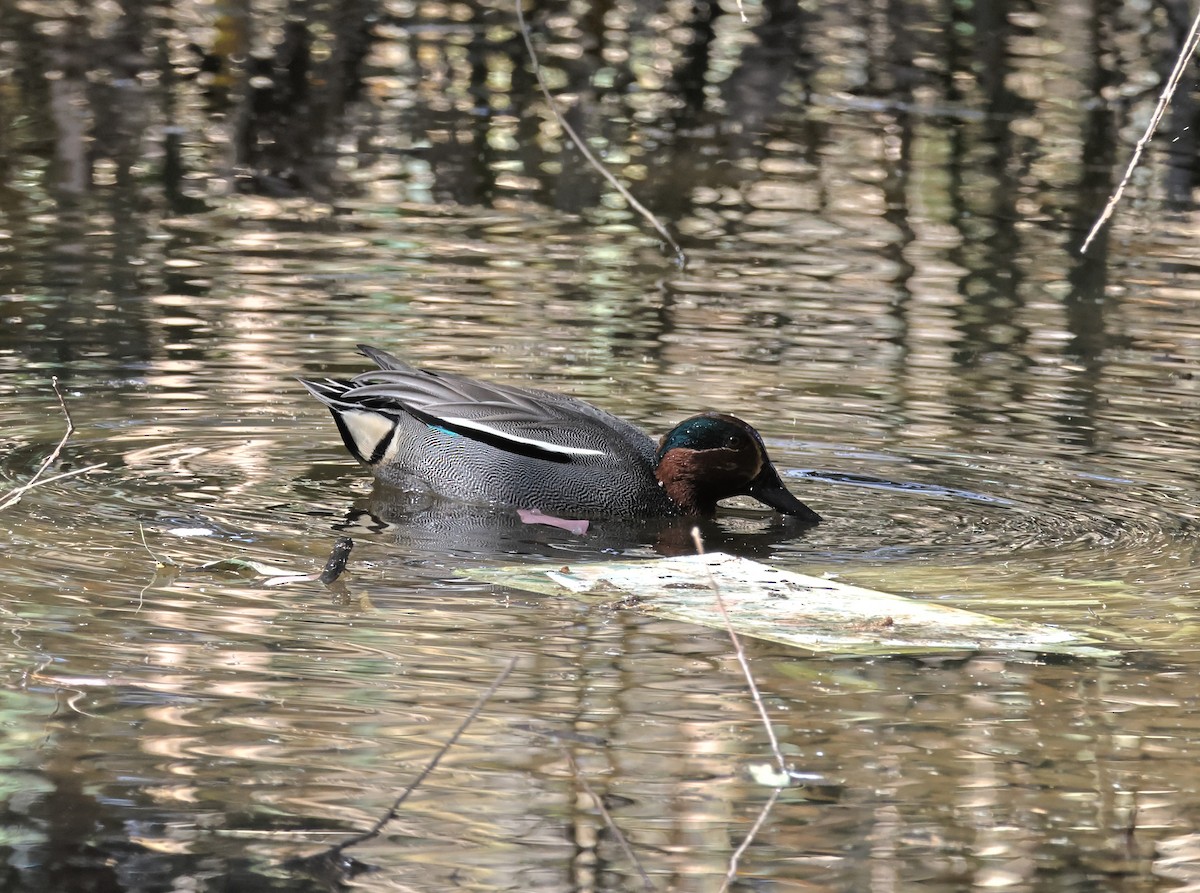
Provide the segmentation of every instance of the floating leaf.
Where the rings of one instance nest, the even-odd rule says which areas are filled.
[[[287,577],[300,576],[296,571],[286,569],[256,561],[234,557],[228,557],[198,565],[198,569],[205,570],[248,570],[265,577]],[[320,575],[305,575],[315,579]]]
[[[646,561],[597,563],[558,568],[525,565],[463,571],[470,578],[543,594],[561,594],[564,590],[580,596],[629,599],[650,613],[722,630],[726,627],[716,603],[713,586],[719,587],[733,627],[739,633],[823,653],[871,655],[991,651],[1071,654],[1090,657],[1113,657],[1117,654],[1096,639],[1066,629],[1024,621],[1001,619],[953,607],[790,572],[720,553]]]
[[[238,558],[226,558],[215,561],[209,562],[199,566],[199,570],[247,570],[267,578],[262,584],[266,586],[280,586],[298,582],[310,582],[320,580],[322,576],[321,572],[313,573],[302,573],[255,561]]]

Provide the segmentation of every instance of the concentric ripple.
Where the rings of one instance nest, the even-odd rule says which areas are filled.
[[[950,454],[942,456],[863,453],[844,448],[828,461],[839,470],[812,469],[814,455],[805,456],[811,468],[790,473],[789,485],[825,515],[828,522],[808,533],[802,543],[782,548],[810,566],[827,558],[854,574],[862,564],[876,580],[914,579],[905,563],[916,560],[943,588],[949,576],[935,571],[954,567],[961,581],[953,588],[960,593],[997,589],[972,583],[996,575],[1082,580],[1101,586],[1134,580],[1149,591],[1185,573],[1200,546],[1195,510],[1169,464],[1147,459],[1122,459],[1085,466],[1080,461],[1031,460]],[[1011,587],[1010,595],[1031,594],[1025,582]]]

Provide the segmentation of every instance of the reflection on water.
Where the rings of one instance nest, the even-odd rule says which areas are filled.
[[[354,880],[368,889],[618,890],[640,881],[581,784],[597,789],[658,890],[716,890],[769,795],[745,771],[769,751],[725,636],[622,608],[479,587],[458,575],[463,566],[657,556],[689,549],[689,531],[670,524],[598,525],[586,536],[373,489],[295,376],[359,372],[354,343],[374,342],[422,366],[571,392],[659,433],[701,409],[732,410],[758,427],[790,488],[828,520],[802,534],[748,505],[726,511],[703,530],[708,546],[892,591],[1098,634],[1126,654],[1115,666],[1018,656],[838,661],[749,641],[752,665],[788,759],[820,784],[785,792],[740,860],[739,883],[764,889],[1112,891],[1187,890],[1200,885],[1195,693],[1200,337],[1189,96],[1183,97],[1115,221],[1085,259],[1075,251],[1143,122],[1178,35],[1139,8],[1109,4],[745,4],[750,23],[715,3],[530,9],[548,74],[572,124],[682,239],[690,264],[681,271],[561,136],[535,87],[506,6],[393,2],[161,4],[0,3],[0,492],[26,482],[64,430],[48,377],[58,374],[78,428],[53,471],[107,465],[33,490],[0,517],[6,545],[0,563],[0,888],[7,890],[328,890],[285,864],[370,826],[431,757],[510,656],[519,669],[379,839],[351,851],[376,870]],[[269,586],[254,574],[200,566],[228,556],[314,572],[342,533],[357,544],[340,585]]]

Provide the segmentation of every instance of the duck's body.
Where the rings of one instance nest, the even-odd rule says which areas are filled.
[[[779,511],[813,524],[821,519],[784,488],[755,429],[731,416],[707,414],[687,419],[664,437],[661,445],[633,425],[579,399],[542,390],[489,383],[459,376],[416,369],[383,351],[360,344],[359,350],[381,367],[348,380],[301,381],[311,393],[330,408],[347,449],[385,485],[425,488],[450,499],[506,505],[572,518],[622,517],[627,518],[712,514],[717,500],[736,495],[751,495]]]

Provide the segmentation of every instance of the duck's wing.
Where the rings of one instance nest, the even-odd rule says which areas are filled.
[[[362,374],[349,381],[304,382],[313,394],[332,407],[372,411],[393,417],[406,414],[430,427],[520,455],[560,462],[603,462],[607,459],[627,461],[631,453],[652,465],[655,448],[654,440],[635,426],[579,399],[542,390],[490,383],[457,375],[417,369],[382,351],[360,345],[360,350],[382,367],[378,370]]]
[[[341,399],[380,411],[403,412],[431,427],[475,440],[516,454],[561,462],[614,459],[627,455],[631,446],[639,446],[637,452],[653,455],[654,446],[650,438],[634,426],[584,402],[543,391],[488,383],[441,373],[381,371],[358,376]]]

